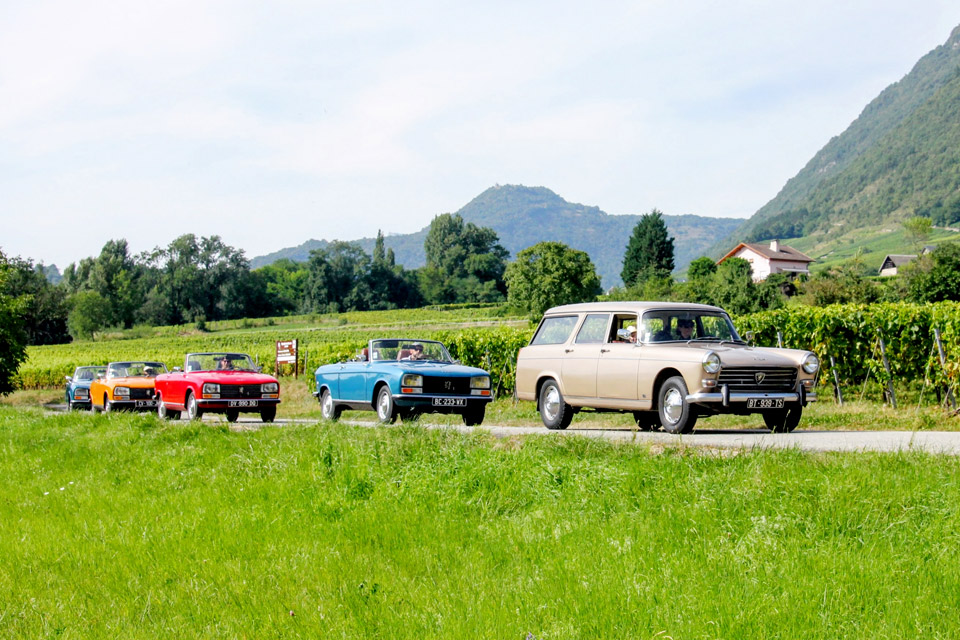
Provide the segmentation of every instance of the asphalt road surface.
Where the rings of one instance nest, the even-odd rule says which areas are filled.
[[[422,428],[454,430],[465,433],[481,430],[503,438],[531,435],[548,435],[554,437],[579,436],[617,442],[741,450],[794,448],[805,451],[834,451],[839,452],[878,451],[884,452],[915,451],[960,456],[960,432],[926,431],[826,431],[800,430],[787,434],[775,434],[760,429],[726,430],[698,430],[693,434],[675,435],[659,432],[646,432],[623,429],[569,428],[561,431],[552,431],[540,426],[517,427],[497,425],[486,423],[480,427],[472,427],[431,424],[427,418],[418,423]],[[243,414],[235,425],[237,429],[255,429],[263,425],[254,414]],[[315,423],[317,420],[291,419],[277,419],[274,425]],[[380,428],[374,421],[344,421],[348,424],[373,428]],[[223,416],[207,415],[204,420],[216,421],[223,420]],[[48,405],[47,409],[65,411],[65,405]]]

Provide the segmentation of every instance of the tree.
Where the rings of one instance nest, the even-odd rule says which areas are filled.
[[[756,286],[752,279],[752,267],[746,259],[734,257],[725,260],[719,264],[716,272],[713,277],[713,303],[722,307],[731,314],[745,314],[758,310]]]
[[[71,308],[67,322],[70,334],[77,340],[86,339],[93,339],[96,331],[101,330],[105,327],[110,326],[109,320],[111,314],[108,301],[96,291],[82,291],[73,295],[69,300]]]
[[[67,328],[67,316],[68,310],[65,290],[50,283],[46,277],[46,269],[42,264],[34,266],[32,260],[16,257],[9,260],[6,281],[3,287],[4,292],[13,299],[20,298],[23,304],[22,314],[23,326],[29,345],[58,344],[68,342],[70,337]]]
[[[6,394],[14,389],[14,383],[19,366],[26,360],[27,335],[24,329],[23,313],[27,304],[23,298],[11,296],[5,293],[7,280],[10,270],[8,262],[4,254],[0,251],[0,395]]]
[[[427,264],[420,271],[421,291],[429,303],[492,302],[503,300],[506,293],[506,285],[503,278],[509,252],[500,245],[498,235],[491,229],[464,222],[459,214],[442,214],[433,219],[424,244]]]
[[[952,300],[960,300],[960,244],[954,243],[941,244],[932,252],[907,265],[904,276],[907,280],[907,289],[912,300],[919,303]]]
[[[508,292],[508,301],[513,305],[529,312],[532,318],[539,318],[547,308],[558,305],[594,300],[601,292],[600,280],[587,253],[573,249],[559,242],[541,242],[519,252],[515,261],[507,265],[505,276]]]
[[[671,273],[674,267],[674,240],[669,237],[661,211],[654,209],[642,217],[635,227],[626,247],[621,275],[625,285],[628,288],[640,281],[653,277],[662,277]]]
[[[919,250],[930,235],[932,224],[932,220],[927,217],[918,216],[909,218],[903,221],[902,225],[910,242]]]

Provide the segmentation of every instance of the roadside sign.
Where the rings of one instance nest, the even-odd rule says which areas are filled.
[[[294,367],[294,376],[297,377],[298,371],[298,340],[290,340],[288,341],[276,341],[276,370],[279,375],[281,364],[292,364]]]

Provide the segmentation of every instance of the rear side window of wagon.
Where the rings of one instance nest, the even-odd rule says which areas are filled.
[[[544,318],[540,325],[536,334],[531,342],[531,345],[549,345],[562,344],[566,342],[576,325],[578,320],[578,316],[574,315],[568,316],[560,316]]]

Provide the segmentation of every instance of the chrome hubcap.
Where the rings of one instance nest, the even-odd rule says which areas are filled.
[[[545,417],[551,422],[556,420],[559,414],[561,404],[561,400],[559,391],[555,386],[551,386],[548,390],[543,401],[542,408]]]
[[[325,393],[323,397],[323,405],[322,409],[324,417],[329,419],[333,413],[333,406],[332,397],[329,393]]]
[[[387,393],[381,393],[379,397],[378,408],[378,415],[381,420],[386,420],[388,417],[389,407],[390,403],[390,399]]]
[[[683,405],[684,401],[682,396],[677,389],[670,389],[664,397],[663,410],[665,417],[673,424],[679,421],[683,412]]]

